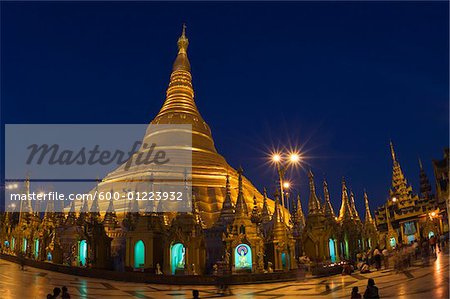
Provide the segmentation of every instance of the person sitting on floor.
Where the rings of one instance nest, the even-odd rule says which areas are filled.
[[[361,268],[360,271],[361,274],[369,273],[371,272],[370,269],[369,265],[366,263],[364,263]]]
[[[377,299],[381,298],[379,296],[378,289],[375,285],[375,283],[373,279],[371,278],[369,279],[368,280],[368,284],[366,290],[364,294],[364,299]]]
[[[362,297],[360,293],[359,294],[359,290],[358,287],[353,287],[352,289],[351,298],[349,299],[361,299]]]

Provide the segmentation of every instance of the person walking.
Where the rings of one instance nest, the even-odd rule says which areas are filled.
[[[358,287],[353,287],[352,289],[351,298],[349,299],[361,299],[362,297],[360,293],[359,294],[359,290]]]
[[[382,251],[384,266],[385,269],[388,269],[389,267],[389,252],[386,247]]]
[[[436,237],[433,235],[429,240],[429,245],[430,245],[433,256],[436,256]]]
[[[375,266],[378,272],[381,268],[381,255],[380,250],[376,247],[373,253],[374,263],[375,261]]]
[[[371,278],[369,279],[368,280],[368,284],[365,292],[363,298],[366,299],[380,299],[378,289],[375,285],[375,281]]]
[[[441,234],[439,238],[440,245],[441,251],[444,250],[445,246],[445,242],[446,238],[445,234]]]

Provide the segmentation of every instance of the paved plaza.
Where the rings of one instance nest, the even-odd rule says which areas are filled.
[[[363,293],[368,278],[374,278],[383,298],[449,298],[449,256],[442,253],[427,268],[417,265],[402,273],[396,273],[391,270],[383,270],[367,274],[355,274],[351,276],[345,276],[337,275],[325,278],[313,278],[297,282],[286,282],[233,286],[232,290],[233,294],[225,297],[230,298],[349,298],[352,287],[358,286]],[[200,289],[200,298],[214,298],[219,297],[214,286],[177,286],[131,283],[72,276],[28,267],[22,272],[18,265],[4,260],[0,260],[0,298],[6,299],[25,298],[46,298],[46,294],[55,287],[67,286],[72,298],[192,298],[192,288]]]

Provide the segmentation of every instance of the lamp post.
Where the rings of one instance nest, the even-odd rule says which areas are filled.
[[[300,155],[295,152],[285,154],[281,153],[276,153],[272,154],[271,158],[272,162],[276,165],[277,172],[278,172],[281,197],[281,206],[285,208],[284,190],[290,188],[290,183],[284,180],[285,174],[289,167],[296,165],[300,162]],[[284,208],[283,213],[284,215]]]

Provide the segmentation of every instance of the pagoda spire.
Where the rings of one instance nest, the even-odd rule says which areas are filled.
[[[193,147],[192,150],[194,153],[199,152],[203,154],[206,152],[213,153],[217,153],[211,133],[210,129],[200,114],[196,105],[194,98],[194,91],[192,81],[191,69],[187,52],[189,41],[186,35],[186,26],[183,25],[182,33],[178,40],[178,53],[173,65],[169,85],[166,91],[166,99],[158,114],[150,124],[192,124],[192,143]]]
[[[258,206],[256,197],[254,194],[253,201],[253,207],[251,216],[251,220],[252,222],[257,224],[261,223],[261,212],[259,206]]]
[[[306,222],[302,207],[300,196],[298,193],[297,197],[296,208],[296,217],[300,224],[304,227]]]
[[[368,196],[366,191],[364,191],[365,210],[365,224],[374,224],[374,221],[371,214],[369,205]]]
[[[353,191],[351,189],[350,191],[350,204],[352,211],[353,216],[355,220],[360,221],[362,220],[360,218],[358,212],[356,208],[355,200]]]
[[[106,227],[113,228],[117,225],[117,217],[115,211],[114,205],[113,203],[114,199],[112,198],[111,198],[107,209],[104,216],[103,222]],[[111,194],[114,194],[114,192],[112,188],[111,190]]]
[[[321,214],[322,211],[320,202],[316,194],[314,180],[314,176],[311,170],[309,170],[309,180],[310,192],[308,206],[308,215]]]
[[[275,198],[275,205],[274,212],[272,216],[272,219],[273,223],[284,223],[284,219],[282,214],[283,214],[280,208],[280,198],[278,190],[278,188],[275,192],[274,196]]]
[[[163,105],[155,120],[167,114],[178,113],[186,113],[196,117],[200,117],[200,115],[194,101],[194,94],[192,82],[192,77],[190,71],[191,70],[189,60],[187,54],[187,50],[189,43],[188,39],[186,36],[186,30],[184,25],[183,27],[183,31],[177,42],[178,46],[178,53],[173,65],[169,86],[166,93],[166,100]]]
[[[227,173],[226,178],[226,193],[224,201],[222,207],[218,222],[222,225],[227,224],[231,224],[233,220],[235,211],[231,197],[231,190],[229,176]]]
[[[74,224],[76,220],[76,215],[75,202],[76,201],[72,200],[66,221],[67,224]]]
[[[265,223],[269,221],[270,221],[271,217],[268,207],[267,198],[267,191],[265,187],[264,186],[263,193],[263,205],[261,213],[261,220],[264,224]]]
[[[194,218],[196,224],[203,228],[205,227],[203,220],[201,216],[200,210],[199,210],[197,201],[195,195],[193,195],[192,198],[193,205],[192,214]]]
[[[339,216],[339,221],[348,220],[349,220],[353,219],[352,210],[349,201],[347,189],[346,184],[344,178],[342,180],[342,201]]]
[[[98,200],[98,193],[99,195],[98,186],[98,178],[97,181],[96,190],[95,192],[93,202],[90,209],[90,217],[93,218],[97,219],[100,215],[100,210]]]
[[[244,198],[243,191],[242,175],[243,171],[243,170],[241,166],[238,170],[238,196],[237,198],[235,210],[236,216],[247,216],[248,214],[248,210],[247,205]]]
[[[31,175],[27,174],[25,182],[25,191],[26,189],[27,200],[25,201],[25,205],[22,210],[21,212],[24,213],[33,213],[33,211],[30,198],[29,196],[30,192],[30,176]],[[22,205],[22,200],[21,203]]]
[[[323,185],[325,202],[324,203],[324,210],[325,216],[335,219],[335,213],[331,203],[328,187],[327,181],[325,180],[324,179]]]
[[[407,181],[402,171],[399,163],[397,159],[392,141],[390,143],[391,154],[393,162],[392,182],[392,186],[390,192],[390,198],[396,197],[399,202],[411,201],[412,197],[412,187],[407,185]]]
[[[420,172],[419,176],[420,180],[420,193],[423,199],[431,199],[432,195],[432,191],[430,183],[425,171],[424,170],[421,159],[419,157],[418,161],[419,161]]]

